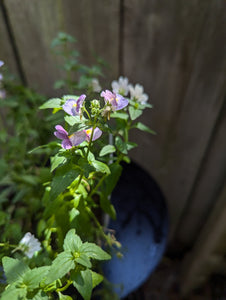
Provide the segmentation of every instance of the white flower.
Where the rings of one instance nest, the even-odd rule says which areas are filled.
[[[114,80],[111,85],[112,87],[113,92],[117,94],[122,94],[120,95],[126,96],[128,94],[129,90],[128,78],[126,77],[124,77],[120,76],[118,81]]]
[[[95,78],[94,77],[91,81],[90,87],[91,87],[94,92],[100,92],[102,88],[101,87],[99,83],[99,80]]]
[[[4,62],[0,60],[0,66],[1,68],[4,64]]]
[[[24,253],[24,254],[30,258],[34,255],[35,252],[41,250],[41,246],[40,242],[36,239],[34,235],[33,235],[29,232],[27,233],[26,233],[19,243],[19,247]]]
[[[148,95],[144,93],[143,85],[142,87],[140,84],[136,84],[134,88],[132,85],[129,85],[129,87],[131,98],[136,100],[142,104],[146,104],[147,101],[149,97]]]

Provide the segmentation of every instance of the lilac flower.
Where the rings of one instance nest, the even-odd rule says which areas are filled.
[[[81,108],[86,97],[85,93],[84,95],[83,93],[77,100],[73,99],[71,99],[67,100],[65,104],[63,106],[63,110],[70,115],[75,116],[81,115]]]
[[[27,233],[26,233],[19,243],[19,249],[23,251],[25,255],[29,257],[30,258],[32,258],[35,252],[41,250],[41,246],[40,242],[36,239],[34,235],[33,235],[29,232]]]
[[[149,98],[147,94],[144,93],[143,85],[142,87],[140,84],[136,84],[134,88],[132,85],[129,85],[130,92],[131,98],[136,100],[142,104],[146,104],[146,103],[148,99]]]
[[[93,138],[92,136],[92,141],[93,141],[97,139],[102,135],[102,131],[97,127],[94,129]],[[86,136],[86,141],[87,141],[89,142],[91,137],[92,129],[93,128],[88,128],[90,129],[85,130]]]
[[[0,60],[0,66],[1,68],[4,64],[4,62]]]
[[[116,93],[120,94],[124,96],[128,95],[129,89],[128,79],[129,78],[120,76],[118,80],[119,81],[114,80],[111,85],[112,85],[112,89],[114,93]]]
[[[55,128],[57,131],[54,132],[54,135],[58,138],[62,140],[62,147],[65,149],[69,149],[80,144],[84,141],[86,140],[87,136],[86,132],[84,130],[76,132],[69,136],[68,137],[68,132],[60,125],[56,125]]]
[[[112,111],[120,110],[128,105],[128,100],[124,98],[124,97],[119,94],[113,93],[111,91],[107,90],[101,92],[101,97],[104,97],[105,103],[106,104],[111,104]]]

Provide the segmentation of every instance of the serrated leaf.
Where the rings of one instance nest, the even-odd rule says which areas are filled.
[[[70,251],[64,251],[57,256],[50,267],[49,273],[47,275],[46,284],[49,284],[56,280],[61,278],[70,271],[70,270],[75,268],[75,265],[74,261],[73,256]]]
[[[66,235],[66,238],[65,236],[63,247],[65,251],[71,251],[72,253],[76,251],[78,251],[82,244],[82,241],[79,236],[75,234],[75,229],[70,229]]]
[[[28,270],[23,276],[23,282],[29,289],[33,289],[38,288],[41,281],[46,277],[48,272],[49,272],[50,266],[42,266],[44,267],[35,268],[31,270]]]
[[[143,111],[132,106],[129,107],[129,112],[131,120],[135,120],[136,119],[140,116],[141,116]]]
[[[91,161],[91,165],[96,169],[96,171],[107,174],[110,174],[110,170],[108,166],[104,163],[97,160],[93,160],[95,161]]]
[[[55,198],[61,193],[78,177],[81,172],[82,171],[78,168],[73,168],[73,166],[69,164],[68,165],[64,165],[58,168],[54,177],[51,184],[50,199],[54,199]]]
[[[54,108],[61,108],[61,99],[59,98],[53,98],[49,100],[39,107],[39,109],[43,109]]]
[[[78,273],[73,274],[72,278],[73,282],[73,284],[75,287],[85,300],[89,300],[91,299],[92,289],[93,289],[92,282],[92,274],[90,270],[83,270],[85,271],[81,271]]]
[[[95,244],[94,243],[90,243],[86,242],[80,247],[80,252],[84,253],[89,257],[98,260],[107,260],[111,259],[111,256],[101,248]]]
[[[115,146],[111,145],[107,145],[105,146],[101,149],[101,150],[99,154],[99,156],[104,156],[111,153],[114,153],[116,150]]]
[[[22,280],[23,276],[23,274],[27,272],[27,271],[31,269],[22,261],[17,259],[15,259],[8,257],[3,257],[2,261],[5,274],[8,283],[11,284],[16,281],[21,280]]]
[[[152,134],[156,134],[156,132],[152,130],[147,126],[140,122],[138,122],[133,126],[138,129]]]

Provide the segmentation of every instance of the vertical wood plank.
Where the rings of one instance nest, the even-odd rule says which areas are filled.
[[[6,24],[4,19],[2,7],[0,5],[0,60],[4,61],[6,66],[8,67],[10,72],[18,76],[18,72],[17,65],[11,43],[10,42],[9,36]]]
[[[59,78],[62,74],[56,65],[56,58],[51,54],[50,46],[52,39],[55,38],[59,31],[65,31],[75,36],[79,40],[78,49],[82,54],[83,61],[89,61],[93,51],[108,61],[114,66],[111,74],[115,75],[118,71],[118,16],[119,0],[113,2],[109,0],[98,0],[94,2],[90,0],[77,1],[67,0],[7,0],[5,3],[13,29],[26,77],[29,85],[46,94],[55,94],[52,87],[55,80]]]
[[[225,51],[223,43],[226,28],[222,26],[225,16],[224,1],[186,1],[176,0],[170,1],[162,0],[158,1],[138,0],[125,0],[124,61],[124,72],[132,81],[142,83],[150,96],[150,100],[154,105],[154,109],[144,115],[143,121],[157,132],[157,137],[150,137],[146,134],[140,134],[132,137],[142,146],[133,152],[133,157],[149,171],[155,177],[162,188],[168,202],[171,221],[171,236],[173,235],[190,194],[193,188],[194,182],[214,126],[222,105],[225,88],[224,82],[225,70]]]

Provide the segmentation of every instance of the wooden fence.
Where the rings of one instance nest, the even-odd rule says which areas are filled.
[[[2,0],[0,8],[0,59],[4,60],[12,72],[16,73],[24,83],[49,96],[54,96],[53,82],[61,77],[61,72],[56,66],[56,59],[50,51],[50,43],[59,31],[65,31],[78,39],[77,48],[82,53],[82,57],[87,63],[91,62],[91,53],[96,53],[111,64],[111,69],[106,73],[109,80],[115,79],[120,75],[125,75],[134,83],[138,82],[143,85],[154,108],[144,114],[143,121],[157,132],[156,137],[145,134],[133,135],[133,140],[139,143],[140,147],[132,153],[132,157],[153,175],[166,197],[169,209],[171,224],[171,245],[176,246],[177,250],[188,248],[192,249],[214,208],[220,202],[225,207],[226,201],[222,202],[222,192],[225,185],[226,163],[226,110],[225,99],[226,93],[225,76],[226,72],[225,45],[226,27],[224,23],[226,16],[226,4],[224,0],[157,0],[34,0]],[[226,227],[226,220],[222,226]]]

